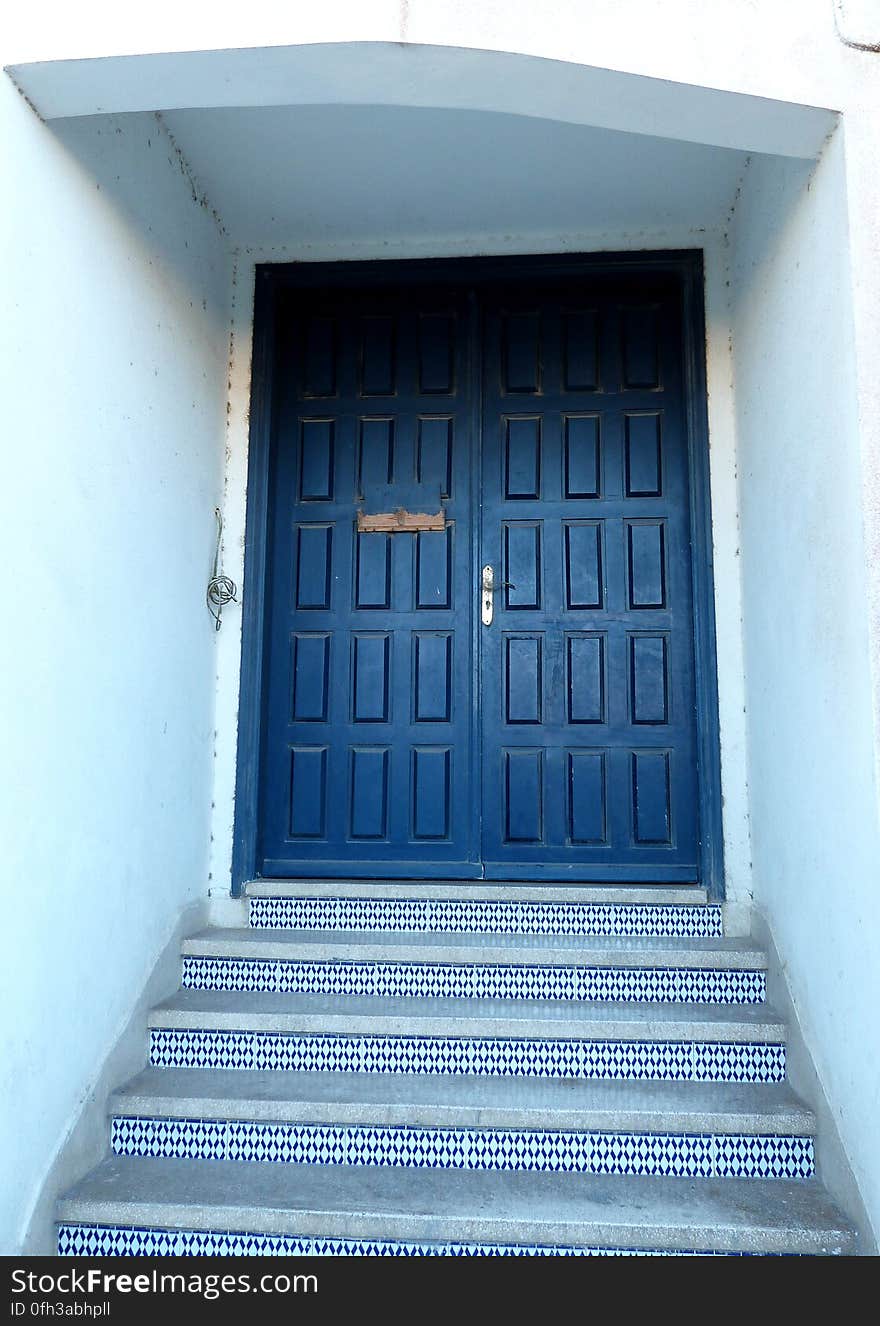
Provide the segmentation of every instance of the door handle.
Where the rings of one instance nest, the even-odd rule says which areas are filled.
[[[509,581],[496,583],[494,577],[494,571],[492,565],[486,565],[482,568],[481,579],[481,621],[484,626],[490,626],[493,620],[494,604],[493,595],[501,589],[516,588],[515,584]]]

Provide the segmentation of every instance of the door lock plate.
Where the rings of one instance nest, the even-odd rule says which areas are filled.
[[[481,579],[481,621],[484,626],[490,626],[493,619],[494,591],[494,573],[491,565],[487,565],[482,568]]]

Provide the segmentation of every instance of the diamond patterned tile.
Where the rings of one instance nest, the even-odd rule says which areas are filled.
[[[144,1229],[127,1227],[62,1224],[58,1230],[58,1252],[60,1256],[100,1257],[105,1256],[455,1256],[463,1257],[482,1256],[588,1256],[748,1256],[761,1254],[691,1250],[638,1249],[501,1244],[392,1242],[388,1241],[211,1231]]]
[[[250,900],[250,925],[255,928],[318,930],[371,930],[385,932],[425,932],[628,936],[719,937],[722,932],[722,915],[720,906],[493,901],[475,900],[319,898],[255,898]]]
[[[305,1035],[157,1028],[151,1033],[151,1063],[159,1068],[212,1067],[229,1069],[299,1071],[382,1072],[426,1074],[459,1074],[551,1078],[757,1082],[781,1082],[785,1074],[785,1048],[783,1044],[621,1041],[455,1037]]]
[[[480,1129],[377,1125],[313,1124],[199,1120],[118,1116],[112,1120],[112,1145],[116,1154],[283,1163],[484,1170],[508,1170],[700,1177],[807,1178],[813,1174],[813,1138],[799,1136],[585,1132],[492,1128]]]
[[[628,968],[378,962],[324,961],[187,956],[183,960],[183,986],[190,989],[410,997],[457,997],[624,1002],[757,1004],[765,1001],[765,975],[763,971],[687,968]]]

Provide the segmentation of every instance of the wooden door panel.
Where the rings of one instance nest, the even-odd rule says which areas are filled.
[[[501,292],[485,299],[483,364],[482,559],[507,586],[496,593],[493,623],[480,630],[483,776],[482,851],[487,874],[588,879],[666,878],[697,879],[699,849],[690,527],[680,319],[673,292],[599,284]]]
[[[474,715],[471,621],[473,398],[468,370],[472,333],[468,300],[454,290],[292,293],[279,309],[269,561],[268,680],[261,776],[261,869],[267,875],[322,873],[476,873],[478,805],[471,762]],[[401,508],[417,513],[445,513],[443,531],[357,532],[358,515],[390,514]]]

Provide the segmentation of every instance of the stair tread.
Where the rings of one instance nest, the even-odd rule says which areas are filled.
[[[109,1105],[114,1114],[305,1121],[356,1121],[381,1123],[548,1128],[602,1128],[616,1130],[672,1130],[811,1134],[815,1117],[786,1084],[754,1084],[604,1081],[460,1076],[148,1068],[114,1094]]]
[[[240,992],[182,989],[148,1014],[150,1027],[186,1026],[219,1029],[230,1027],[255,1030],[321,1030],[363,1034],[476,1035],[538,1037],[542,1036],[605,1037],[697,1036],[743,1040],[784,1038],[785,1024],[776,1013],[762,1005],[663,1004],[434,997],[402,997],[248,991]]]
[[[649,1004],[570,1000],[518,1000],[514,998],[459,998],[443,996],[387,996],[383,994],[338,994],[282,993],[270,991],[200,991],[196,989],[181,989],[150,1012],[150,1026],[181,1024],[207,1026],[212,1015],[234,1021],[240,1026],[254,1025],[269,1018],[276,1020],[346,1020],[347,1028],[361,1032],[387,1032],[402,1021],[427,1031],[432,1024],[464,1025],[488,1024],[496,1036],[504,1036],[500,1026],[514,1025],[522,1036],[534,1036],[542,1026],[551,1026],[556,1034],[579,1034],[577,1028],[595,1028],[597,1034],[605,1034],[609,1025],[631,1026],[641,1034],[682,1024],[710,1030],[735,1026],[743,1031],[762,1028],[779,1032],[786,1027],[780,1016],[764,1004]]]
[[[359,898],[454,901],[595,903],[625,905],[664,905],[705,906],[708,900],[707,890],[697,885],[644,885],[530,884],[521,882],[388,880],[374,879],[349,880],[328,878],[305,880],[254,880],[244,887],[247,898],[274,898],[297,897],[320,898]]]
[[[565,936],[432,932],[381,932],[365,930],[298,930],[209,927],[183,940],[184,954],[290,958],[301,955],[310,959],[338,960],[344,957],[378,958],[389,961],[441,961],[543,963],[558,965],[598,965],[707,967],[715,964],[762,970],[766,965],[766,953],[747,939],[713,938]]]
[[[776,1251],[844,1251],[850,1246],[850,1228],[842,1215],[815,1180],[683,1179],[595,1176],[579,1174],[282,1165],[109,1156],[59,1202],[60,1221],[69,1222],[399,1239],[537,1243],[586,1246],[663,1247]]]

